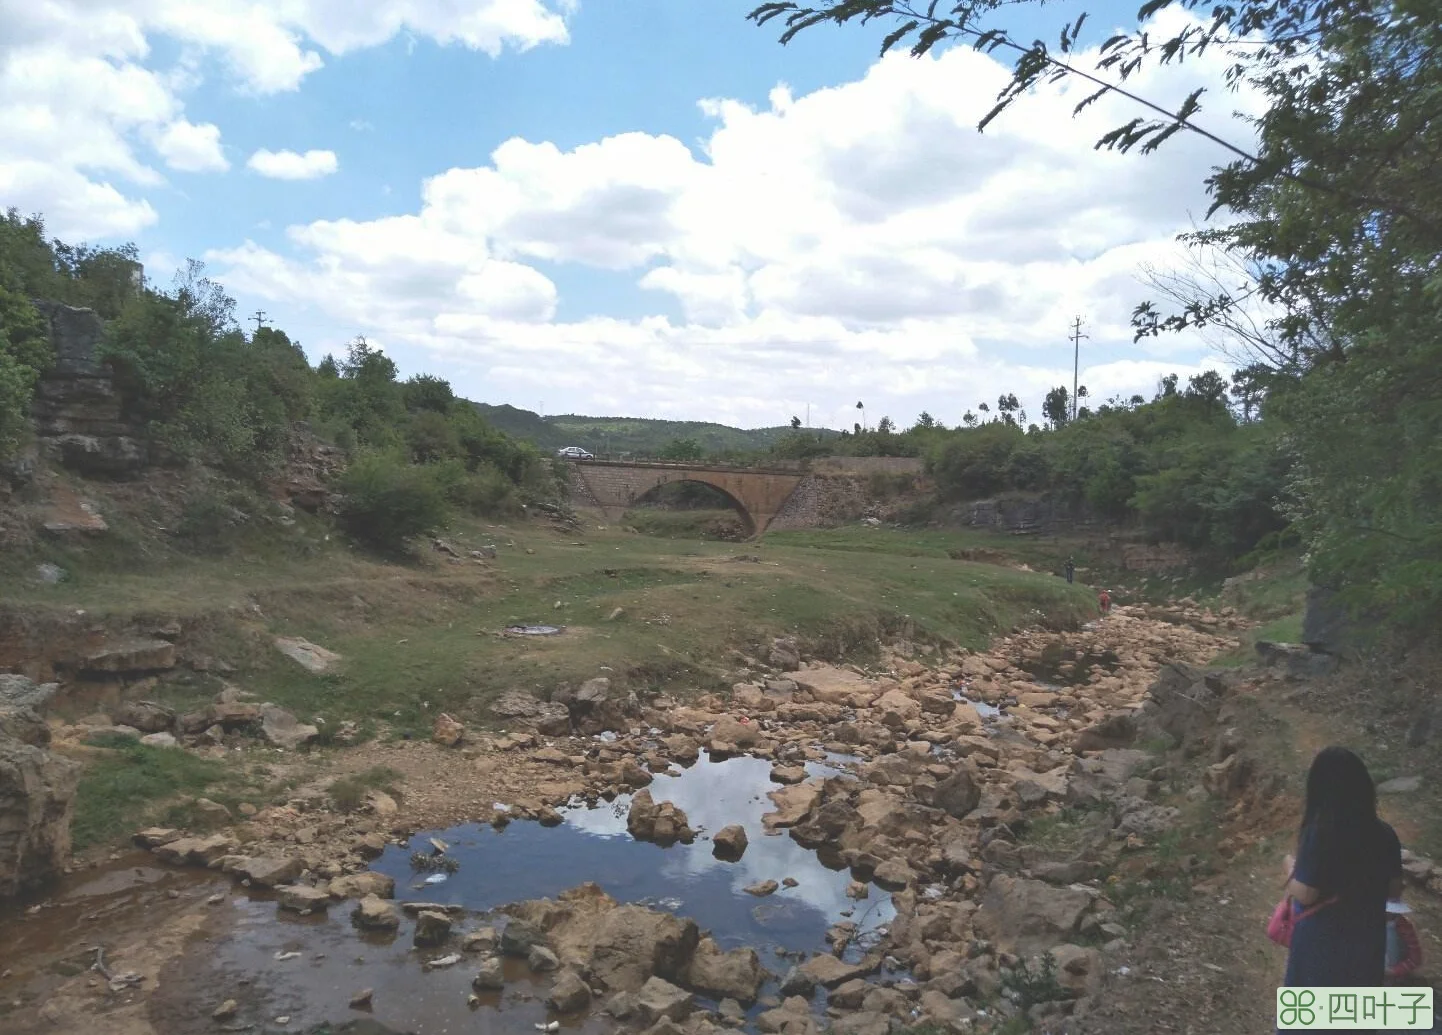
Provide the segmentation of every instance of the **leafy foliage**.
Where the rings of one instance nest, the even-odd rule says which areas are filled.
[[[343,527],[355,539],[383,552],[399,553],[412,538],[435,531],[445,522],[447,503],[441,482],[432,470],[422,466],[409,465],[383,454],[371,454],[355,459],[342,476],[340,486],[343,497],[340,516]]]

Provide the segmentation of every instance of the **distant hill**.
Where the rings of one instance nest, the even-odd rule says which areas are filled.
[[[657,420],[641,418],[562,415],[543,417],[534,412],[507,405],[475,404],[480,413],[498,429],[547,449],[576,445],[598,454],[612,453],[656,454],[675,439],[694,439],[706,452],[758,450],[769,447],[791,430],[788,426],[742,429],[706,422]]]

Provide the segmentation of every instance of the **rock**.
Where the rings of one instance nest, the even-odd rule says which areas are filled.
[[[500,948],[503,955],[520,958],[527,958],[532,948],[540,944],[544,944],[545,939],[543,933],[525,920],[511,919],[501,933]]]
[[[287,750],[293,750],[314,740],[319,734],[319,730],[316,726],[300,723],[292,713],[272,704],[267,703],[260,706],[261,735],[268,744]]]
[[[280,908],[298,912],[307,913],[325,909],[331,900],[327,890],[305,885],[289,885],[275,888]]]
[[[815,980],[808,975],[799,967],[793,966],[783,978],[779,987],[780,994],[785,997],[800,996],[808,999],[813,996],[816,985]]]
[[[883,694],[874,702],[873,707],[881,723],[893,729],[902,729],[908,721],[919,718],[921,713],[921,705],[915,700],[901,690],[890,690]]]
[[[352,913],[352,922],[361,929],[375,931],[396,931],[400,923],[400,915],[392,904],[374,895],[367,895],[358,903]]]
[[[191,806],[197,817],[207,825],[212,827],[227,824],[233,819],[232,814],[226,806],[207,798],[196,798]]]
[[[768,879],[746,886],[743,890],[747,893],[759,897],[769,896],[778,890],[779,886],[778,882],[772,879]]]
[[[981,799],[981,789],[974,770],[969,763],[963,763],[958,765],[953,773],[938,783],[933,794],[932,804],[954,818],[961,819],[977,808]]]
[[[328,671],[342,660],[340,655],[300,638],[277,637],[273,642],[277,649],[312,673],[321,674]]]
[[[1349,657],[1356,652],[1359,628],[1365,628],[1364,624],[1349,613],[1345,607],[1337,602],[1337,592],[1326,587],[1314,586],[1308,588],[1304,606],[1301,641],[1315,650],[1340,657]]]
[[[366,801],[374,815],[383,819],[395,816],[399,808],[398,804],[389,794],[377,789],[373,789],[367,792]]]
[[[866,977],[880,969],[882,958],[878,955],[868,956],[858,963],[847,963],[830,954],[822,954],[813,957],[801,965],[800,972],[815,984],[829,989],[833,989],[850,980]]]
[[[1043,952],[1071,935],[1090,906],[1092,897],[1085,891],[1073,888],[1057,888],[1038,880],[1018,878],[999,873],[991,881],[973,919],[973,926],[978,933],[1006,951],[1027,955]]]
[[[1059,985],[1078,996],[1092,996],[1100,991],[1104,973],[1104,965],[1100,954],[1096,948],[1085,948],[1072,944],[1062,944],[1051,949],[1050,954],[1056,965],[1056,980]]]
[[[589,957],[589,972],[608,989],[615,991],[633,991],[640,988],[649,976],[656,975],[670,981],[680,981],[699,941],[699,931],[694,921],[636,906],[620,906],[606,912],[599,921]]]
[[[1136,740],[1137,728],[1135,719],[1130,713],[1116,713],[1078,732],[1072,748],[1078,753],[1128,747]]]
[[[372,870],[341,876],[329,882],[328,889],[331,897],[338,900],[373,896],[384,899],[389,899],[394,897],[395,879],[389,876]]]
[[[890,1016],[884,1012],[865,1010],[847,1014],[837,1019],[830,1029],[833,1035],[889,1035],[892,1025]]]
[[[742,857],[748,845],[748,840],[744,827],[734,824],[723,828],[713,836],[713,854],[719,858],[733,861]]]
[[[878,886],[889,891],[902,891],[915,880],[915,873],[903,858],[892,858],[877,866],[873,874],[873,879]]]
[[[558,958],[549,948],[541,945],[533,945],[527,958],[528,965],[531,970],[537,972],[550,972],[558,969],[560,965]]]
[[[690,1014],[693,1007],[691,994],[659,977],[651,977],[641,986],[636,999],[637,1015],[642,1023],[649,1026],[664,1018],[674,1021],[684,1020]]]
[[[68,860],[73,803],[81,769],[79,764],[52,754],[43,748],[8,738],[0,738],[0,899],[50,880]]]
[[[441,945],[449,938],[451,929],[451,920],[445,913],[426,910],[418,913],[412,943],[421,947],[432,947]]]
[[[463,938],[461,947],[463,952],[472,953],[491,953],[496,947],[498,943],[498,936],[496,930],[490,926],[465,934]]]
[[[497,957],[491,957],[482,961],[476,974],[472,981],[472,987],[477,991],[495,991],[503,989],[505,984],[503,959]]]
[[[59,683],[38,684],[24,676],[12,673],[0,673],[0,709],[11,707],[27,707],[42,711],[59,691]]]
[[[222,833],[200,838],[196,837],[182,838],[157,847],[153,851],[156,856],[164,861],[179,865],[199,865],[206,866],[224,856],[234,854],[239,847],[239,842],[234,838]]]
[[[868,885],[859,881],[853,880],[848,883],[845,892],[846,896],[854,900],[863,900],[869,898],[869,889]]]
[[[1422,782],[1420,776],[1405,776],[1387,780],[1377,785],[1376,790],[1378,794],[1401,794],[1415,792],[1420,788]]]
[[[370,1008],[373,1000],[374,992],[373,988],[365,988],[353,994],[350,999],[348,1004],[351,1009],[361,1010]]]
[[[111,712],[111,720],[117,725],[124,725],[132,727],[144,733],[156,733],[169,731],[174,727],[176,720],[175,710],[150,701],[130,701],[122,703]]]
[[[821,801],[822,781],[814,780],[769,792],[767,796],[776,805],[776,810],[762,816],[762,822],[768,831],[792,827],[803,820]]]
[[[545,1004],[549,1009],[562,1014],[575,1013],[587,1008],[591,1000],[591,991],[589,987],[576,971],[568,968],[558,974],[546,999]]]
[[[137,832],[132,838],[133,843],[142,848],[150,849],[177,840],[180,836],[180,832],[173,828],[152,827]]]
[[[167,732],[161,732],[144,735],[138,741],[145,746],[159,748],[176,748],[180,746],[174,735]]]
[[[221,1003],[212,1013],[212,1018],[217,1021],[226,1021],[235,1017],[239,1011],[239,1007],[237,1001],[233,999],[228,999]]]
[[[712,741],[733,745],[738,748],[752,748],[760,739],[760,733],[755,724],[738,720],[729,716],[722,716],[715,723],[710,734]]]
[[[801,666],[801,658],[795,639],[787,637],[774,639],[768,655],[768,662],[774,667],[783,671],[792,672],[799,670]]]
[[[490,712],[497,717],[513,719],[531,719],[540,716],[543,712],[545,703],[529,693],[521,690],[510,690],[499,695],[489,706]]]
[[[825,703],[854,707],[868,707],[880,694],[874,684],[850,670],[827,666],[796,671],[792,677],[800,688],[807,691],[814,700]]]
[[[627,819],[627,828],[632,837],[639,841],[649,841],[664,846],[680,841],[688,843],[695,838],[694,832],[690,829],[686,813],[670,802],[655,803],[649,791],[643,790],[633,796]]]
[[[774,782],[789,785],[800,784],[808,778],[808,773],[803,765],[778,765],[773,767],[770,773],[770,779]]]
[[[166,671],[176,667],[176,646],[168,641],[136,638],[111,642],[86,656],[79,666],[82,672],[102,674],[131,674]]]
[[[433,724],[432,737],[433,742],[444,747],[455,747],[460,744],[464,736],[464,725],[447,713],[442,713],[436,717]]]
[[[304,862],[298,857],[261,857],[243,859],[231,868],[232,874],[259,888],[271,888],[290,883],[298,879],[304,869]]]
[[[683,984],[699,994],[714,999],[731,998],[747,1006],[756,1000],[758,990],[765,976],[756,952],[750,948],[740,948],[724,953],[711,937],[700,939],[688,968]]]
[[[227,733],[259,725],[261,719],[261,707],[257,704],[245,702],[217,702],[208,707],[204,725],[220,725]],[[183,727],[188,726],[191,720],[188,715]]]

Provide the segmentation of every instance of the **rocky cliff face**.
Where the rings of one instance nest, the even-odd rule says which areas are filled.
[[[33,416],[40,450],[44,455],[68,468],[90,475],[131,476],[139,472],[149,460],[147,447],[134,428],[121,420],[121,401],[107,368],[102,365],[98,355],[104,332],[103,323],[94,311],[43,300],[35,304],[48,322],[56,361],[39,382]]]
[[[64,864],[70,852],[70,827],[80,771],[80,764],[54,755],[44,748],[50,733],[36,711],[54,693],[54,686],[39,686],[20,676],[0,675],[0,899],[13,895],[52,878]]]

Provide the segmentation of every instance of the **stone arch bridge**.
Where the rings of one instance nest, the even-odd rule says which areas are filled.
[[[703,464],[590,460],[570,463],[573,493],[577,504],[599,508],[610,521],[618,520],[624,512],[661,485],[673,482],[699,482],[712,486],[729,498],[750,535],[763,533],[806,475],[797,470],[731,467]]]

